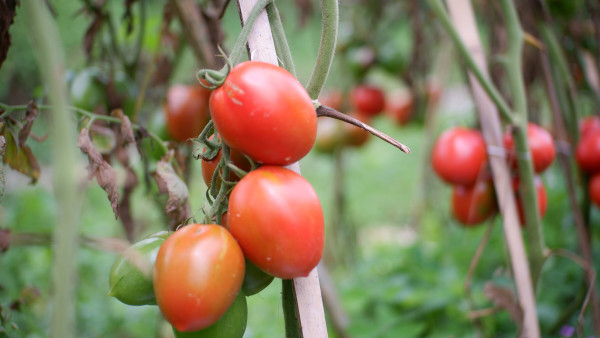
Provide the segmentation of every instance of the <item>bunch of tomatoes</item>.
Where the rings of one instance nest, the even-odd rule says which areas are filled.
[[[208,100],[212,122],[207,128],[215,129],[202,143],[219,145],[217,152],[203,154],[202,173],[206,184],[219,193],[213,202],[222,201],[224,208],[210,208],[222,213],[219,218],[222,224],[193,224],[181,226],[175,233],[160,232],[136,243],[115,261],[110,278],[111,294],[124,303],[134,305],[157,304],[164,317],[173,327],[176,337],[242,337],[245,330],[247,312],[246,297],[260,292],[275,278],[289,279],[308,276],[320,261],[324,247],[324,220],[320,201],[310,183],[296,172],[286,168],[306,155],[314,146],[317,130],[317,118],[312,100],[294,76],[282,68],[262,62],[246,61],[235,66],[214,90],[197,89],[196,95],[184,89],[168,93],[167,101],[173,96],[195,96]],[[206,110],[202,104],[198,104],[196,120],[176,124],[170,131],[173,136],[181,139],[197,137],[196,125],[205,124]],[[167,110],[177,109],[167,104]]]
[[[442,180],[452,185],[452,215],[457,221],[466,226],[474,226],[487,220],[495,214],[498,209],[492,177],[489,170],[488,159],[488,151],[483,136],[479,130],[462,127],[453,127],[442,133],[434,145],[431,158],[433,169]],[[529,152],[520,154],[515,149],[512,134],[508,130],[503,136],[504,154],[513,173],[513,184],[519,217],[521,224],[525,224],[522,202],[518,193],[520,181],[516,171],[517,160],[521,157],[526,157],[531,159],[535,173],[534,180],[537,195],[539,216],[543,217],[547,208],[547,198],[545,188],[539,175],[549,167],[555,158],[555,148],[553,139],[550,133],[537,124],[527,123],[527,138],[529,146]]]
[[[600,117],[596,116],[590,116],[581,120],[579,127],[581,139],[580,140],[576,147],[576,160],[579,166],[590,178],[588,184],[588,190],[590,198],[595,205],[600,207]]]

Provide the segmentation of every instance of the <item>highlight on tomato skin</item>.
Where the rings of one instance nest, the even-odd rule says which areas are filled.
[[[219,320],[231,305],[240,291],[244,276],[245,266],[244,256],[238,244],[228,230],[221,226],[213,224],[192,224],[183,227],[167,238],[160,248],[155,263],[153,279],[156,302],[163,316],[179,331],[195,331],[205,329]]]
[[[300,175],[286,168],[275,166],[262,166],[246,175],[234,188],[229,199],[227,222],[231,232],[238,242],[248,260],[270,275],[284,279],[288,279],[307,276],[320,260],[324,249],[324,220],[322,208],[318,196],[308,181]]]
[[[311,150],[315,142],[317,130],[317,116],[311,98],[297,79],[283,68],[263,62],[255,61],[246,61],[235,66],[230,72],[221,86],[213,91],[209,101],[212,118],[217,132],[225,143],[245,154],[260,164],[275,165],[288,165],[301,159]]]

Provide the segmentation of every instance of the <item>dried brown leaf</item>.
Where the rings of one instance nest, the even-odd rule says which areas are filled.
[[[139,182],[137,175],[134,170],[130,167],[126,167],[127,173],[122,196],[119,205],[120,218],[122,223],[128,240],[133,241],[135,234],[135,224],[131,210],[131,198],[133,191],[137,186]]]
[[[117,173],[103,158],[101,154],[95,149],[89,135],[87,128],[83,128],[78,138],[78,146],[82,151],[88,155],[89,164],[88,171],[88,177],[91,179],[95,177],[101,188],[106,191],[107,195],[117,219],[119,215],[118,204],[119,198]]]
[[[94,14],[93,20],[88,28],[85,33],[84,37],[83,46],[86,56],[90,57],[94,42],[97,36],[105,22],[105,16],[99,11]]]
[[[121,109],[116,109],[112,111],[111,115],[117,117],[122,121],[120,129],[122,146],[135,142],[135,138],[131,123],[129,117],[126,116]]]
[[[523,324],[523,313],[521,308],[517,300],[512,291],[506,288],[497,285],[491,282],[487,282],[484,287],[484,293],[487,298],[492,301],[495,305],[504,309],[508,311],[512,319],[517,325],[520,332]]]
[[[3,161],[8,164],[12,168],[24,174],[32,179],[31,184],[35,183],[38,179],[41,171],[38,163],[29,146],[25,145],[19,146],[18,140],[13,133],[9,131],[9,128],[4,128],[2,135],[4,136],[5,146]]]
[[[16,8],[19,3],[19,0],[2,0],[0,3],[0,68],[6,58],[11,44],[11,38],[9,30],[11,25],[13,24],[16,13]]]
[[[31,133],[31,129],[35,120],[39,113],[38,108],[34,102],[30,101],[28,105],[25,117],[23,121],[23,126],[19,132],[18,137],[18,143],[20,147],[24,146],[27,139]]]
[[[171,149],[157,164],[156,171],[152,174],[155,180],[161,193],[168,193],[168,198],[165,209],[170,219],[170,228],[172,229],[186,221],[190,217],[189,194],[187,186],[183,180],[176,174],[174,169],[170,162],[175,153]]]

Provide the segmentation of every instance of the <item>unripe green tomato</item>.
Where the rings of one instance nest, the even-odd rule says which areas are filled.
[[[93,111],[97,106],[105,105],[107,100],[105,87],[99,77],[99,70],[95,68],[85,68],[75,76],[71,84],[70,91],[70,99],[73,106],[86,110]]]
[[[154,264],[159,248],[168,236],[168,231],[161,231],[133,244],[126,252],[118,257],[111,268],[110,275],[110,290],[109,295],[128,305],[155,305],[156,301],[154,295],[152,273]],[[148,267],[146,274],[137,267]],[[135,259],[137,264],[132,263],[131,259]]]
[[[250,296],[258,293],[267,287],[273,281],[274,277],[261,270],[255,265],[246,259],[246,265],[245,274],[242,286],[242,290],[246,296]]]
[[[183,332],[176,330],[173,326],[173,331],[176,338],[242,338],[246,329],[247,321],[247,303],[246,298],[242,292],[240,292],[230,307],[220,319],[212,325],[202,330],[190,332]]]

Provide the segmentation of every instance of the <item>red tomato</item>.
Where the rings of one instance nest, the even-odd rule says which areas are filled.
[[[391,118],[400,126],[402,126],[409,122],[412,116],[413,108],[413,99],[412,95],[410,91],[402,88],[393,92],[386,97],[385,113]]]
[[[592,201],[596,206],[600,207],[600,173],[596,173],[596,174],[592,176],[589,182],[588,187],[589,194]]]
[[[248,61],[239,64],[232,69],[221,87],[214,90],[210,98],[210,109],[215,127],[224,142],[262,164],[287,165],[299,160],[311,150],[315,142],[317,127],[317,117],[310,97],[295,77],[282,68],[264,62]]]
[[[383,91],[379,87],[367,85],[358,85],[351,90],[350,95],[350,102],[353,108],[367,116],[374,116],[382,112],[385,106],[385,96]]]
[[[433,168],[438,175],[446,182],[452,184],[468,186],[473,186],[476,182],[480,173],[484,169],[487,159],[486,146],[483,137],[479,131],[461,127],[455,127],[447,130],[439,136],[434,145],[431,158]]]
[[[594,131],[599,130],[600,130],[600,117],[595,115],[591,116],[589,116],[582,118],[579,122],[579,128],[581,136],[581,138],[583,138],[588,134]]]
[[[472,226],[483,222],[496,212],[497,208],[493,182],[490,178],[483,180],[479,180],[473,187],[468,187],[457,185],[453,186],[452,201],[452,209],[454,218],[466,226]]]
[[[538,213],[542,219],[545,214],[547,209],[547,196],[545,188],[543,182],[540,177],[536,175],[534,178],[534,183],[536,190],[538,206]],[[522,226],[526,225],[525,224],[525,219],[523,207],[520,196],[519,189],[520,180],[516,177],[513,181],[513,188],[515,195],[519,220]]]
[[[527,128],[527,138],[533,164],[534,171],[537,173],[541,173],[549,167],[553,161],[556,153],[553,139],[550,133],[538,125],[533,123],[528,123]],[[516,166],[516,162],[514,146],[514,141],[511,133],[508,131],[504,133],[503,140],[504,146],[507,150],[508,154],[507,155],[509,163]]]
[[[217,225],[206,225],[194,224],[185,226],[166,239],[159,250],[156,260],[154,271],[154,291],[158,305],[164,317],[179,331],[194,331],[203,329],[215,323],[227,310],[234,301],[243,282],[245,267],[244,256],[237,242],[225,228]]]
[[[203,179],[208,188],[209,188],[215,171],[222,157],[222,150],[219,150],[217,156],[210,161],[202,160],[201,164],[201,168]],[[236,150],[230,148],[230,158],[234,165],[245,171],[251,171],[251,164],[243,154]],[[239,181],[240,178],[236,175],[230,170],[228,181]],[[213,139],[212,135],[209,139]]]
[[[579,165],[581,169],[589,173],[593,173],[600,172],[600,130],[595,130],[597,131],[592,131],[580,140],[576,148],[576,160]]]
[[[164,107],[168,131],[175,141],[182,142],[190,138],[195,138],[199,135],[210,119],[210,115],[208,109],[208,100],[211,92],[199,85],[194,86],[174,85],[168,90]]]
[[[348,123],[342,123],[342,128],[344,144],[353,147],[359,147],[363,145],[368,141],[370,133],[361,128]],[[347,115],[355,118],[364,123],[370,123],[370,117],[360,112],[357,111],[348,113]]]
[[[286,168],[274,166],[263,166],[247,174],[234,188],[230,196],[227,222],[232,233],[240,245],[247,259],[264,271],[276,277],[287,279],[306,276],[320,261],[324,246],[324,221],[322,209],[317,195],[308,181],[298,174]]]
[[[323,105],[327,106],[341,112],[343,106],[343,102],[344,96],[341,90],[334,88],[328,90],[324,92],[319,96],[318,101]]]

